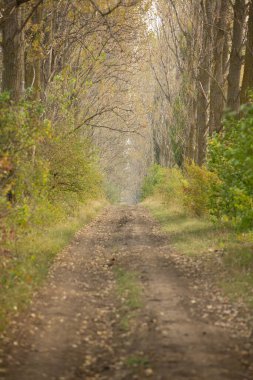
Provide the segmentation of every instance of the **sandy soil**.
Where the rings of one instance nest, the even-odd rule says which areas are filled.
[[[2,367],[0,371],[0,378],[8,380],[40,380],[45,379],[56,380],[93,379],[118,380],[125,379],[184,380],[253,380],[251,361],[252,347],[248,338],[233,333],[233,328],[219,326],[213,321],[219,319],[219,315],[210,317],[205,308],[212,308],[211,300],[206,300],[207,295],[198,291],[194,293],[191,276],[187,276],[173,260],[168,237],[162,234],[158,225],[142,206],[117,206],[109,208],[88,226],[78,233],[72,243],[57,259],[43,288],[36,294],[29,310],[15,322],[4,341],[0,352]],[[118,267],[127,272],[134,272],[141,291],[141,304],[135,309],[128,308],[125,297],[116,290],[118,286],[115,277]],[[122,321],[127,321],[124,326]]]

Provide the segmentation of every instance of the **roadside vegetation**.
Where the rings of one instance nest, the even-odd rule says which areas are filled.
[[[8,93],[1,93],[0,121],[1,125],[0,156],[0,253],[1,257],[0,268],[0,299],[1,303],[0,320],[0,329],[3,329],[13,313],[19,312],[29,301],[33,292],[46,276],[53,259],[69,242],[76,231],[95,216],[98,210],[105,206],[105,192],[103,188],[103,177],[100,171],[94,148],[88,137],[80,133],[66,136],[71,128],[74,110],[66,112],[66,101],[63,97],[57,96],[58,121],[54,121],[49,108],[42,103],[29,98],[29,95],[18,102],[13,102]]]
[[[0,320],[0,329],[4,328],[11,315],[20,311],[29,301],[33,292],[46,276],[53,259],[68,243],[76,231],[91,219],[101,207],[105,205],[102,176],[98,168],[97,159],[87,138],[81,135],[70,136],[67,140],[64,136],[69,126],[71,114],[65,115],[65,127],[60,128],[46,117],[47,111],[42,104],[34,100],[24,99],[17,103],[12,102],[8,93],[2,93],[1,99],[0,119],[1,123],[0,160],[0,229],[1,233],[0,292],[1,305]]]
[[[174,249],[180,253],[193,257],[200,256],[210,258],[210,254],[214,254],[214,261],[210,261],[210,265],[214,265],[217,258],[221,264],[222,272],[219,277],[219,285],[233,298],[242,298],[253,307],[253,211],[253,161],[252,148],[253,144],[252,123],[253,119],[252,112],[253,108],[250,104],[243,110],[243,114],[240,119],[233,115],[228,115],[224,122],[223,132],[209,140],[207,163],[201,167],[193,163],[186,163],[183,168],[166,168],[156,165],[151,167],[143,185],[142,196],[144,204],[161,223],[164,229],[169,235]]]

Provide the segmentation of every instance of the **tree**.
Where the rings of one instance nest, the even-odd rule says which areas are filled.
[[[244,69],[243,79],[241,91],[241,102],[242,104],[246,103],[249,99],[249,90],[253,88],[253,72],[252,68],[253,52],[253,1],[251,0],[249,4],[249,12],[247,29],[246,48],[245,58]]]
[[[201,14],[202,20],[202,32],[201,51],[201,55],[199,64],[198,69],[198,75],[197,79],[198,83],[197,88],[197,115],[196,119],[197,127],[197,156],[196,160],[199,165],[202,165],[205,159],[206,147],[206,137],[208,130],[208,110],[209,102],[210,80],[210,76],[209,72],[211,63],[212,46],[213,34],[213,28],[212,19],[214,7],[215,3],[214,3],[207,0],[202,3],[202,10]]]
[[[227,98],[227,108],[238,112],[240,103],[240,85],[242,62],[242,58],[243,40],[245,23],[246,11],[247,7],[246,4],[246,0],[235,0],[234,8],[233,26],[232,45],[229,63],[228,85]]]
[[[2,83],[2,87],[3,91],[10,91],[12,98],[16,100],[20,99],[24,91],[25,70],[24,65],[24,33],[22,29],[22,11],[21,7],[16,7],[10,12],[4,13],[4,16],[1,27],[2,27],[2,46],[3,62]],[[7,10],[10,2],[8,0],[4,0],[4,5]]]
[[[209,134],[212,135],[214,131],[219,131],[221,128],[221,121],[224,108],[224,104],[226,100],[225,95],[224,86],[226,78],[224,70],[226,70],[227,56],[226,42],[227,24],[227,16],[229,13],[229,4],[228,0],[218,0],[216,4],[215,15],[216,17],[214,25],[213,57],[213,70],[211,79],[210,98],[210,107],[209,130]]]

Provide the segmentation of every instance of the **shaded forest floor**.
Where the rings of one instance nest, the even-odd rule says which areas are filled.
[[[209,270],[177,253],[172,249],[169,236],[161,232],[160,227],[142,206],[111,206],[94,221],[78,233],[70,246],[57,257],[44,286],[35,296],[32,304],[28,311],[13,322],[2,342],[0,379],[25,380],[56,379],[60,380],[89,379],[123,379],[206,380],[248,380],[253,378],[252,356],[253,352],[250,325],[250,316],[241,305],[231,304],[215,286]]]

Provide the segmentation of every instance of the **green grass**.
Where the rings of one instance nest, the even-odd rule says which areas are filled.
[[[141,290],[136,273],[127,271],[121,268],[116,268],[114,271],[116,282],[116,286],[117,292],[123,303],[122,308],[122,315],[120,323],[120,327],[124,330],[128,330],[130,327],[131,320],[135,318],[137,314],[138,309],[142,308]]]
[[[203,254],[210,251],[222,249],[230,237],[232,232],[223,227],[217,226],[207,220],[189,216],[182,208],[163,204],[158,200],[150,198],[143,203],[151,212],[156,219],[161,223],[163,230],[169,234],[171,244],[175,250],[184,254],[192,256]]]
[[[99,202],[97,201],[84,206],[73,216],[68,218],[63,222],[59,222],[46,228],[32,228],[29,233],[20,235],[11,248],[8,255],[0,264],[1,273],[0,282],[0,331],[4,330],[7,325],[7,321],[16,313],[24,309],[30,301],[33,293],[43,281],[46,277],[49,269],[55,256],[70,242],[77,230],[92,220],[105,204],[103,201]]]
[[[129,367],[144,367],[150,364],[148,358],[141,356],[137,355],[135,356],[131,356],[126,359],[126,365]]]
[[[221,266],[221,270],[217,277],[218,284],[228,296],[235,300],[242,300],[253,307],[253,232],[250,232],[242,234],[232,228],[221,225],[215,224],[208,220],[189,216],[175,201],[173,205],[168,204],[164,205],[158,197],[155,197],[144,200],[143,205],[149,209],[154,217],[160,222],[163,229],[169,236],[172,247],[179,253],[193,257],[201,255],[204,258],[206,254],[216,251],[220,252]],[[215,261],[209,260],[207,265],[215,265]]]

